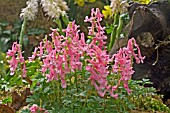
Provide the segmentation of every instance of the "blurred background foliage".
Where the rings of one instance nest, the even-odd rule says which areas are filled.
[[[9,47],[10,47],[11,43],[18,40],[19,34],[21,27],[21,22],[19,16],[22,8],[26,7],[26,1],[28,0],[0,0],[0,39],[1,51],[6,52]],[[58,26],[53,22],[53,20],[48,17],[45,17],[41,7],[39,7],[39,11],[36,19],[33,21],[27,23],[27,30],[24,37],[24,45],[25,56],[29,56],[31,51],[32,51],[32,48],[29,48],[31,44],[32,47],[36,46],[41,39],[45,37],[43,36],[50,33],[50,27],[55,28]],[[110,5],[110,0],[103,0],[105,1],[99,0],[66,0],[67,4],[69,7],[68,16],[70,21],[76,20],[76,24],[80,25],[80,28],[83,33],[84,31],[87,36],[87,30],[86,25],[87,27],[88,23],[84,23],[84,20],[85,16],[90,14],[90,12],[91,8],[95,8],[97,7],[101,9],[99,10],[103,10],[105,5],[106,6]],[[103,25],[107,24],[106,23],[110,24],[113,22],[113,18],[107,19],[109,18],[105,18],[105,22],[103,22]],[[143,3],[148,3],[152,0],[133,0],[135,1]]]
[[[26,7],[26,1],[28,0],[0,0],[0,47],[2,51],[2,52],[6,52],[11,46],[12,42],[20,40],[19,39],[19,35],[21,28],[22,23],[19,17],[21,10],[24,7]],[[29,21],[27,24],[27,29],[24,38],[24,43],[23,41],[24,46],[25,56],[29,57],[31,52],[33,48],[33,47],[37,46],[37,45],[41,39],[45,37],[46,33],[48,35],[50,32],[50,28],[56,28],[57,26],[58,25],[54,23],[53,20],[48,17],[44,16],[45,15],[41,7],[39,7],[39,11],[37,17],[34,21]],[[69,8],[68,16],[70,21],[76,20],[76,23],[80,25],[81,27],[80,26],[81,31],[86,33],[87,35],[87,30],[84,24],[84,20],[85,16],[90,14],[90,12],[91,8],[95,8],[98,7],[102,10],[104,6],[104,5],[109,4],[108,0],[107,0],[104,2],[103,2],[99,0],[93,0],[85,1],[83,5],[80,5],[80,2],[76,0],[66,0],[67,4],[68,4]],[[63,25],[62,27],[64,28],[65,26]],[[61,20],[62,24],[64,23]]]

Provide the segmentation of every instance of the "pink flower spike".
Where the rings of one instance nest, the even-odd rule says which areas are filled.
[[[7,57],[12,56],[16,55],[14,54],[16,53],[12,50],[8,50],[7,55]]]
[[[132,59],[133,57],[136,61],[136,63],[140,63],[143,62],[144,58],[144,57],[141,56],[140,50],[134,38],[130,39],[129,39],[127,47],[125,47],[119,50],[117,54],[114,54],[112,58],[110,59],[114,60],[113,71],[111,72],[118,74],[122,75],[121,76],[120,81],[119,79],[120,83],[122,81],[127,92],[129,95],[131,92],[131,91],[128,86],[128,82],[131,78],[132,74],[134,74],[135,71],[133,70],[132,63],[133,62]],[[134,52],[134,48],[137,48],[138,52],[138,54],[137,54]]]
[[[102,21],[103,14],[100,13],[100,9],[98,8],[96,8],[96,15],[98,22]]]

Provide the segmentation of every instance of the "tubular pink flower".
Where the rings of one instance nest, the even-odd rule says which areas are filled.
[[[31,113],[37,113],[41,112],[45,113],[49,113],[46,109],[42,108],[35,104],[34,104],[30,107],[29,111],[30,109]]]
[[[21,48],[20,50],[20,46],[21,45],[17,44],[17,42],[14,42],[12,46],[12,50],[8,50],[7,55],[7,57],[12,57],[12,59],[8,61],[10,65],[10,71],[11,71],[10,75],[14,75],[16,68],[17,70],[18,64],[19,63],[21,63],[21,66],[23,66],[22,69],[23,67],[22,72],[23,70],[22,75],[24,77],[26,77],[26,69],[24,57],[22,55]]]
[[[40,46],[37,48],[40,50],[38,54],[37,55],[37,56],[42,57],[43,53],[43,44],[44,43],[40,42]]]
[[[47,57],[46,59],[43,59],[43,63],[41,71],[42,71],[44,74],[49,67],[50,61]]]
[[[46,50],[49,54],[53,49],[52,45],[50,41],[46,40],[46,42],[44,44],[44,48],[46,48]]]
[[[85,40],[84,33],[81,33],[81,39],[79,41],[78,49],[79,47],[82,51],[83,52],[87,51],[88,47],[88,44],[85,43]]]
[[[35,48],[33,54],[30,58],[29,56],[29,61],[33,61],[35,59],[37,52],[38,48],[36,46]]]
[[[48,80],[48,81],[52,81],[53,80],[57,77],[54,69],[54,66],[50,66],[49,68],[50,74],[46,74],[46,76]]]
[[[77,35],[79,31],[77,29],[80,27],[76,25],[75,22],[76,21],[71,22],[70,25],[69,23],[66,29],[62,31],[66,33],[66,37],[71,37],[69,38],[75,39],[76,33]]]
[[[25,61],[23,56],[22,55],[21,49],[20,48],[20,44],[16,44],[18,51],[17,49],[18,55],[17,57],[19,61],[20,62],[24,63]]]
[[[33,104],[30,108],[31,113],[37,113],[37,110],[40,108],[35,104]]]
[[[71,56],[70,54],[70,67],[73,72],[75,72],[75,70],[79,70],[82,69],[82,62],[80,62],[80,54],[75,54],[77,53],[74,54],[73,52]]]
[[[17,51],[17,42],[14,42],[12,46],[12,50],[8,50],[7,55],[7,57],[11,56],[15,56],[15,55]]]
[[[11,71],[10,75],[14,75],[15,71],[16,70],[18,65],[18,60],[14,57],[16,56],[12,56],[12,58],[9,62],[10,66],[10,71]]]
[[[62,88],[66,88],[67,86],[65,78],[65,74],[61,75],[61,84],[62,82],[61,86]]]

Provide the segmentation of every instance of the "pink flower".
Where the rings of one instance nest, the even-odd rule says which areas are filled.
[[[85,43],[85,40],[84,33],[81,33],[81,39],[79,41],[78,49],[79,47],[81,51],[82,49],[82,53],[83,52],[87,51],[88,47],[88,44]]]
[[[10,75],[14,75],[15,71],[16,70],[18,65],[18,60],[14,57],[16,56],[12,56],[12,59],[9,61],[8,61],[10,65],[10,71],[11,71]]]
[[[22,64],[19,66],[23,66],[23,72],[22,73],[23,77],[26,77],[26,69],[24,57],[22,55],[21,48],[20,50],[20,45],[16,43],[18,42],[14,42],[12,46],[12,50],[8,50],[7,55],[7,57],[12,57],[11,60],[8,61],[10,65],[10,71],[11,71],[10,75],[14,75],[16,68],[17,70],[18,64],[18,63]]]
[[[46,40],[44,44],[44,48],[46,48],[46,51],[49,53],[52,51],[53,47],[51,42],[47,40]]]
[[[30,58],[29,56],[29,61],[33,61],[35,58],[37,53],[36,53],[38,49],[39,48],[35,47],[33,54]]]
[[[18,49],[17,48],[17,42],[14,42],[12,46],[12,50],[8,50],[7,55],[7,57],[12,56],[14,56],[16,53]]]
[[[41,112],[45,113],[49,113],[46,109],[42,108],[35,104],[34,104],[30,107],[29,111],[30,109],[31,113],[37,113]]]
[[[39,52],[37,55],[37,56],[42,57],[43,53],[43,44],[44,43],[40,42],[40,46],[38,47],[40,51]]]
[[[31,113],[37,113],[37,110],[40,108],[35,104],[33,104],[30,108]]]
[[[141,54],[139,47],[137,44],[135,39],[133,38],[131,39],[129,39],[128,44],[126,49],[129,50],[134,57],[136,61],[136,63],[140,64],[139,63],[141,62],[142,64],[145,57],[142,57]],[[135,46],[137,48],[138,54],[135,54],[135,53],[133,49]]]
[[[78,35],[79,30],[77,30],[79,26],[78,27],[75,23],[75,21],[71,22],[70,22],[65,30],[62,31],[66,33],[66,37],[69,37],[73,39],[74,38],[75,40],[77,33]]]
[[[71,69],[74,71],[75,70],[81,70],[82,68],[82,63],[80,61],[80,54],[76,54],[72,57],[75,57],[71,59],[70,62]]]
[[[41,71],[42,71],[44,74],[49,67],[49,65],[50,61],[49,58],[45,58],[44,60],[43,58],[43,63]]]

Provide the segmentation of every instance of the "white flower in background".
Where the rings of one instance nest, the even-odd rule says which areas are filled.
[[[60,15],[66,15],[66,11],[69,9],[65,1],[61,0],[50,0],[52,1],[48,0],[41,0],[41,2],[44,12],[46,12],[46,16],[47,15],[52,18],[55,18],[56,19],[60,17]]]
[[[24,18],[28,20],[34,20],[36,16],[36,15],[38,12],[38,0],[30,0],[26,2],[27,6],[26,8],[23,8],[20,15],[21,19],[25,19]]]
[[[120,13],[118,12],[123,13],[127,11],[127,9],[128,5],[129,6],[128,2],[125,0],[110,0],[111,2],[110,7],[112,8],[112,12],[115,13]]]
[[[52,18],[56,19],[60,17],[60,15],[66,15],[66,11],[69,9],[66,2],[63,0],[40,0],[42,1],[38,0],[29,0],[26,2],[27,6],[27,7],[22,9],[21,13],[20,15],[21,19],[25,19],[24,18],[28,20],[33,20],[35,19],[38,12],[38,4],[39,6],[38,2],[40,1],[44,11],[45,12],[47,13],[45,14]]]

